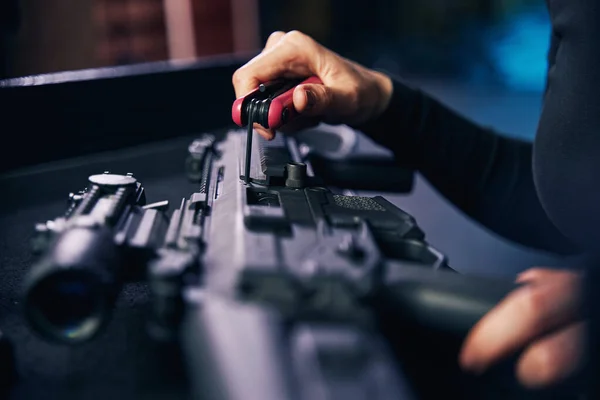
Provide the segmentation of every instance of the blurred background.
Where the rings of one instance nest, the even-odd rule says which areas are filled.
[[[0,45],[0,77],[11,77],[42,73],[158,61],[187,59],[226,54],[251,54],[259,51],[271,31],[296,29],[306,32],[322,43],[343,55],[367,65],[415,80],[425,88],[483,123],[496,125],[508,134],[531,136],[535,128],[544,81],[550,27],[544,0],[196,0],[0,0],[0,19],[2,38]],[[492,113],[480,108],[475,113],[470,110],[487,91],[476,91],[482,88],[491,88],[503,104]],[[503,116],[516,114],[523,116],[510,118],[510,126]],[[507,91],[513,94],[508,100],[501,100]],[[514,104],[514,92],[519,94],[519,100]],[[460,84],[460,92],[453,89],[454,84]]]
[[[388,69],[400,73],[464,79],[505,85],[519,89],[538,90],[542,87],[549,26],[543,0],[337,0],[8,0],[2,0],[0,15],[5,40],[2,46],[5,54],[4,75],[11,76],[172,59],[189,58],[258,50],[272,31],[298,29],[311,35],[324,44],[344,55],[368,65]]]

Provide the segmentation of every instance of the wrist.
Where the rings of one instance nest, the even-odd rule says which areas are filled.
[[[375,83],[376,98],[379,100],[375,102],[375,108],[369,120],[373,120],[378,118],[388,109],[393,95],[394,87],[392,79],[387,75],[381,72],[377,71],[373,71]]]
[[[364,123],[351,125],[351,127],[362,132],[376,143],[393,151],[397,159],[402,165],[415,169],[418,164],[416,148],[416,142],[419,135],[419,127],[413,128],[415,118],[418,120],[421,113],[419,100],[422,95],[420,91],[411,87],[399,80],[378,72],[377,87],[380,94],[378,99],[371,97],[377,105],[372,108],[373,112]],[[400,126],[406,126],[407,129],[399,129]]]

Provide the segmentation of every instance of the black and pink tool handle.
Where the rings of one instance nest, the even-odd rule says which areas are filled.
[[[266,107],[260,107],[259,111],[260,115],[254,120],[267,128],[276,129],[294,120],[299,115],[293,104],[293,94],[296,87],[303,84],[322,84],[322,82],[317,76],[312,76],[291,87],[280,94],[275,93],[271,98],[263,91],[269,91],[271,87],[277,86],[269,83],[263,84],[246,95],[235,100],[232,107],[232,119],[239,127],[244,127],[248,120],[248,106],[253,99],[260,99],[268,102]]]

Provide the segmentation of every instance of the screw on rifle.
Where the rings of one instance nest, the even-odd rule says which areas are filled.
[[[286,177],[285,186],[290,188],[299,189],[303,188],[306,184],[307,172],[307,165],[303,163],[291,162],[286,164]]]
[[[69,201],[74,202],[78,202],[82,200],[84,196],[85,192],[83,191],[79,191],[77,194],[73,193],[69,193]]]

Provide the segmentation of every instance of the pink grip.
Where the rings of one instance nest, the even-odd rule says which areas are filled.
[[[298,114],[293,105],[293,94],[296,86],[287,91],[281,95],[273,99],[269,108],[268,121],[269,128],[276,129],[292,121]],[[309,84],[322,84],[322,81],[318,77],[314,76],[306,79],[298,85]]]
[[[295,87],[293,87],[281,95],[273,99],[269,108],[268,117],[268,124],[270,129],[276,129],[293,120],[298,114],[293,105],[293,95]],[[246,99],[250,97],[260,89],[257,88],[249,93],[235,100],[232,107],[232,119],[235,124],[243,128],[242,119],[243,110]],[[308,78],[299,84],[322,84],[322,81],[318,77],[314,76]]]
[[[232,119],[237,126],[243,127],[242,120],[242,116],[244,103],[247,97],[251,96],[259,90],[258,87],[247,94],[235,100],[232,107]]]

